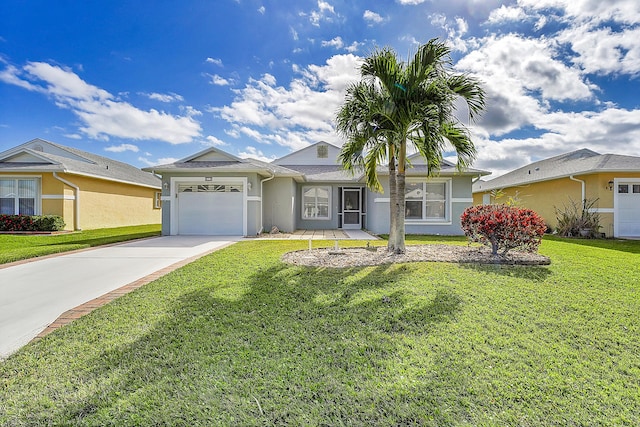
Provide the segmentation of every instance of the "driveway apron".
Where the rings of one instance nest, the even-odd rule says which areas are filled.
[[[30,341],[64,312],[162,269],[189,258],[200,256],[238,241],[242,237],[216,236],[165,236],[71,253],[0,268],[0,359],[5,358]]]

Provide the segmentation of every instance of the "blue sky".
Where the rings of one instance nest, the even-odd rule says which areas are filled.
[[[492,171],[495,176],[532,161],[586,147],[601,153],[640,155],[640,3],[636,0],[449,0],[445,2],[425,0],[368,1],[360,0],[283,0],[83,1],[40,1],[5,1],[0,3],[0,152],[38,137],[144,167],[173,161],[214,146],[240,157],[252,157],[268,161],[323,139],[339,146],[343,142],[334,131],[333,120],[349,83],[357,80],[360,61],[376,47],[391,46],[404,59],[430,38],[440,37],[452,46],[455,70],[479,77],[489,95],[487,112],[470,129],[479,154],[474,167]]]

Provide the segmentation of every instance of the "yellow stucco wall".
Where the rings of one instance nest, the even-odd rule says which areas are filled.
[[[80,187],[80,228],[89,229],[148,224],[159,224],[161,220],[161,209],[154,209],[154,197],[156,192],[161,190],[156,189],[74,175],[59,174],[59,176]]]
[[[555,210],[556,206],[560,210],[572,200],[581,204],[581,182],[572,181],[569,177],[502,189],[504,195],[502,200],[506,201],[510,197],[516,197],[516,193],[521,206],[536,211],[552,228],[557,225]],[[598,173],[573,177],[585,181],[585,197],[589,200],[598,199],[595,206],[600,212],[600,223],[602,227],[600,231],[609,236],[613,235],[613,211],[614,192],[609,189],[608,182],[618,178],[640,178],[640,173]],[[473,194],[474,205],[482,204],[484,195],[491,192],[486,191]],[[499,203],[502,201],[491,198],[491,203]]]
[[[160,190],[76,175],[59,173],[58,176],[80,187],[80,229],[91,229],[132,225],[157,224],[161,223],[161,209],[154,209],[154,201],[155,193]],[[59,215],[63,217],[66,230],[73,230],[75,222],[75,189],[54,178],[52,173],[2,173],[1,176],[21,177],[40,177],[41,211],[42,215]]]

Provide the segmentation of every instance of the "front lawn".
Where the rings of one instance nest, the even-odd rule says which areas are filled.
[[[61,234],[44,235],[10,234],[0,234],[0,264],[57,253],[114,243],[135,239],[160,235],[160,224],[109,228]]]
[[[22,350],[0,364],[0,425],[142,425],[207,426],[322,425],[533,426],[640,425],[640,242],[548,240],[541,245],[541,253],[552,258],[551,267],[516,267],[420,263],[336,270],[290,266],[279,262],[282,252],[307,247],[302,241],[243,241],[209,255],[123,297]],[[408,243],[443,242],[465,244],[461,239],[409,238]]]

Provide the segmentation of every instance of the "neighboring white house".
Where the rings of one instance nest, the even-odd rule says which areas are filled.
[[[385,193],[377,193],[367,189],[363,174],[350,175],[338,162],[339,148],[325,142],[319,142],[268,163],[252,159],[241,159],[216,148],[210,148],[174,163],[144,169],[162,176],[162,232],[166,235],[255,235],[276,227],[280,230],[290,232],[299,229],[366,229],[376,234],[389,233],[388,172],[381,168],[379,174]],[[437,177],[428,178],[426,165],[420,156],[414,155],[409,159],[413,167],[407,170],[406,213],[406,233],[412,234],[462,235],[459,218],[465,208],[472,205],[472,180],[489,172],[473,169],[458,171],[455,165],[445,162]]]

